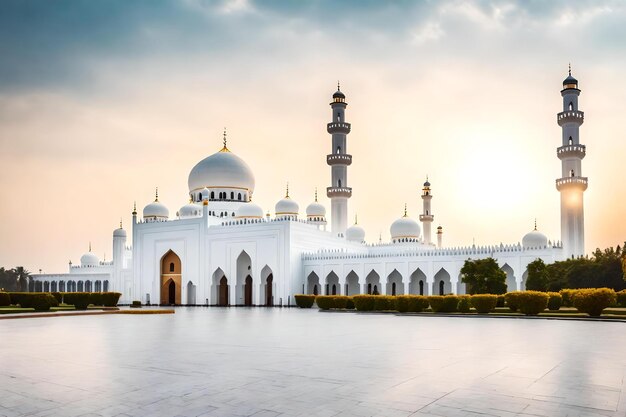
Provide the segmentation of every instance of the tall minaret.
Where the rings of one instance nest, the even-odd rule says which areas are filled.
[[[561,195],[561,238],[565,257],[584,255],[584,227],[583,194],[587,187],[587,177],[582,176],[581,162],[587,152],[585,146],[580,144],[579,135],[579,128],[584,120],[584,113],[578,109],[578,99],[580,92],[578,88],[578,81],[572,76],[570,67],[568,76],[563,82],[563,88],[561,92],[563,99],[563,111],[557,114],[557,122],[562,128],[562,146],[557,148],[557,155],[562,163],[562,177],[556,180],[556,186]]]
[[[423,224],[423,228],[424,244],[431,244],[431,224],[434,220],[434,216],[431,211],[431,200],[432,198],[430,186],[431,185],[427,176],[426,181],[423,185],[424,187],[422,190],[423,209],[423,213],[419,215],[419,219]]]
[[[347,210],[348,200],[351,196],[352,192],[351,188],[347,186],[347,167],[352,163],[352,156],[347,153],[347,136],[351,128],[350,124],[345,122],[345,111],[347,104],[345,100],[345,95],[340,91],[340,87],[338,82],[338,89],[333,95],[333,100],[330,104],[332,111],[332,121],[327,124],[327,130],[332,136],[332,145],[331,154],[327,155],[327,164],[331,166],[331,186],[327,188],[327,196],[331,201],[331,231],[335,236],[344,234],[347,227]]]

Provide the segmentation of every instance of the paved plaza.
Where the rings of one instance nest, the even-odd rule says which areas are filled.
[[[622,323],[511,319],[418,317],[373,314],[321,313],[315,310],[248,308],[179,308],[174,315],[116,315],[0,320],[0,416],[307,416],[626,416],[626,325]]]

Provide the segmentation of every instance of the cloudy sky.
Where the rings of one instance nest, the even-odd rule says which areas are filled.
[[[228,127],[230,149],[248,162],[256,174],[255,201],[268,211],[283,194],[288,180],[292,197],[304,208],[313,199],[314,189],[329,186],[330,170],[324,161],[331,144],[324,125],[330,120],[329,101],[339,79],[348,100],[347,121],[353,123],[347,150],[354,155],[348,181],[353,190],[348,213],[357,214],[370,242],[389,238],[389,224],[402,214],[405,201],[413,218],[421,211],[420,189],[427,173],[433,185],[435,223],[443,225],[445,245],[515,243],[537,223],[552,240],[560,237],[559,198],[554,182],[561,170],[555,151],[561,140],[556,115],[561,106],[559,91],[570,61],[582,91],[580,106],[586,116],[580,141],[588,146],[582,173],[590,178],[585,204],[587,250],[619,244],[626,240],[626,182],[622,164],[626,153],[626,82],[626,8],[622,2],[600,1],[394,1],[225,1],[191,0],[165,1],[2,1],[0,5],[0,266],[23,265],[33,271],[64,272],[70,259],[77,262],[91,240],[94,252],[110,259],[112,231],[122,219],[128,227],[134,200],[140,209],[153,199],[155,186],[172,214],[187,201],[187,174],[199,160],[220,149],[222,128]]]

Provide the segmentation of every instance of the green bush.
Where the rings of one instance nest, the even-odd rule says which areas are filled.
[[[141,301],[137,300],[133,300],[130,306],[132,308],[141,308],[142,306]],[[312,305],[314,301],[314,296],[311,297],[313,297],[313,301],[312,301],[310,306],[308,307],[300,307],[303,308],[310,308]]]
[[[477,294],[471,296],[470,301],[471,304],[476,310],[479,314],[487,314],[495,310],[498,300],[498,296],[489,294]]]
[[[578,311],[588,314],[590,316],[596,317],[601,315],[603,310],[616,302],[617,297],[615,292],[613,289],[605,288],[595,288],[593,289],[585,289],[577,290],[575,294],[572,297],[572,302]]]
[[[517,300],[519,304],[519,311],[526,315],[536,315],[545,310],[548,304],[549,299],[549,295],[547,293],[536,291],[524,291],[518,293]]]
[[[316,296],[315,295],[303,294],[297,294],[293,297],[295,298],[296,305],[301,308],[311,308],[313,305],[315,301]],[[141,304],[139,301],[139,305],[141,306]],[[132,302],[135,303],[135,301]]]
[[[347,309],[348,307],[349,302],[351,302],[351,297],[346,296],[336,295],[337,296],[333,296],[333,306],[330,308],[341,309]]]
[[[121,298],[121,293],[117,292],[105,292],[103,293],[102,294],[102,301],[104,306],[109,307],[113,307],[117,306],[120,296]]]
[[[506,306],[512,311],[515,312],[519,309],[519,297],[520,291],[513,291],[515,292],[511,292],[504,294]]]
[[[96,292],[93,292],[89,293],[90,304],[92,304],[95,306],[102,306],[103,304],[103,297],[102,293]]]
[[[333,300],[334,296],[330,295],[319,295],[315,298],[315,302],[320,310],[328,310],[334,306]]]
[[[400,295],[396,296],[395,303],[395,309],[400,312],[421,312],[428,308],[429,305],[427,297],[419,295]]]
[[[562,297],[560,293],[556,292],[548,292],[549,299],[548,302],[548,306],[547,306],[550,311],[558,311],[560,308],[562,304]]]
[[[0,306],[7,306],[11,305],[11,298],[9,294],[5,292],[0,292]]]
[[[573,306],[572,302],[572,298],[574,294],[579,290],[575,289],[563,289],[559,292],[562,297],[562,305],[567,307],[571,307]]]
[[[469,313],[470,311],[470,296],[468,295],[461,295],[457,297],[459,297],[458,310],[459,311],[463,313]]]
[[[59,292],[52,292],[51,295],[56,299],[59,304],[63,301],[63,295]]]
[[[13,292],[9,293],[11,300],[11,304],[19,304],[23,308],[33,308],[37,311],[48,311],[51,307],[55,307],[59,304],[56,299],[49,293],[33,292],[29,293],[25,292]]]
[[[63,294],[65,304],[74,305],[76,310],[86,310],[89,304],[91,304],[91,293],[81,292],[67,292]]]
[[[388,311],[396,309],[396,297],[394,296],[380,295],[375,297],[374,310],[379,311]]]
[[[496,307],[505,307],[505,298],[504,294],[498,294],[497,297],[497,303]]]
[[[352,296],[348,296],[350,297],[347,297],[346,307],[345,308],[350,310],[354,310],[355,308],[354,302],[353,301]]]
[[[626,307],[626,290],[623,290],[616,293],[616,301],[619,307]]]
[[[459,302],[459,297],[455,295],[445,295],[443,296],[429,296],[428,299],[430,306],[433,311],[437,313],[444,312],[453,312],[457,311],[458,306]]]
[[[353,302],[357,311],[373,311],[375,304],[375,299],[380,296],[364,294],[365,295],[356,295],[352,297]]]

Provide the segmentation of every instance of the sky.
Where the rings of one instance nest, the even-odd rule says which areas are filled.
[[[90,244],[100,258],[110,259],[113,231],[121,221],[128,230],[134,200],[140,210],[154,199],[155,186],[172,215],[188,200],[187,177],[194,164],[221,148],[223,127],[228,129],[228,147],[251,166],[256,176],[255,202],[273,213],[275,203],[284,196],[286,182],[303,215],[316,190],[329,186],[330,172],[324,157],[332,148],[325,127],[331,117],[329,102],[339,79],[348,104],[346,118],[352,125],[347,148],[354,158],[347,177],[354,194],[349,203],[349,218],[357,214],[369,242],[389,239],[389,225],[403,213],[405,203],[412,218],[421,212],[420,190],[427,174],[432,185],[434,226],[442,225],[445,246],[518,243],[534,224],[552,240],[560,239],[560,208],[554,180],[561,175],[556,153],[562,135],[555,116],[562,108],[560,92],[570,62],[581,91],[580,108],[586,114],[579,138],[588,147],[582,173],[590,179],[585,198],[586,251],[622,244],[626,239],[624,161],[626,154],[626,82],[626,3],[609,1],[255,1],[251,0],[103,1],[1,1],[0,7],[0,266],[22,265],[34,272],[65,272],[69,259],[77,263]],[[330,201],[324,197],[320,199],[330,213]]]

